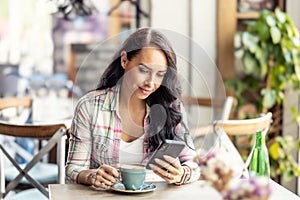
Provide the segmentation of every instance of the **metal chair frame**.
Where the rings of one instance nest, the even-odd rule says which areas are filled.
[[[53,149],[57,143],[57,157],[56,162],[58,166],[58,182],[62,184],[65,183],[65,149],[67,136],[66,135],[67,130],[64,124],[49,124],[45,125],[23,124],[12,124],[4,121],[0,121],[0,134],[8,136],[30,138],[41,140],[47,140],[48,142],[40,149],[36,155],[34,155],[24,168],[20,167],[16,161],[7,151],[0,143],[0,199],[4,199],[7,194],[17,186],[23,177],[27,179],[30,184],[36,188],[48,198],[49,198],[49,193],[44,187],[44,186],[28,174],[29,170],[34,166],[52,149]],[[16,98],[18,97],[13,97],[9,98],[4,98],[0,99],[0,110],[7,108],[23,106],[28,107],[32,106],[32,101],[30,97]],[[15,166],[19,173],[16,177],[5,186],[5,178],[4,159],[4,155]]]
[[[46,155],[57,143],[57,155],[58,173],[58,177],[59,183],[64,183],[65,177],[64,171],[65,153],[66,129],[64,124],[46,125],[19,125],[7,124],[0,122],[0,134],[4,134],[9,136],[34,138],[42,140],[48,139],[48,143],[41,149],[39,151],[26,166],[23,170],[15,160],[4,148],[0,143],[0,173],[1,193],[2,199],[7,195],[9,191],[13,190],[18,184],[20,180],[24,177],[35,187],[41,191],[45,196],[49,198],[49,194],[42,184],[33,179],[28,173],[29,170],[42,159],[43,156]],[[3,160],[3,155],[7,157],[12,164],[16,167],[20,174],[5,187],[5,172]]]

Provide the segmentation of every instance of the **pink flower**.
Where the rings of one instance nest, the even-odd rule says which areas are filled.
[[[213,187],[220,192],[224,199],[268,199],[271,193],[271,190],[269,185],[268,178],[262,177],[251,177],[248,179],[235,179],[233,176],[233,166],[231,161],[230,163],[230,154],[220,149],[215,150],[207,153],[198,153],[194,160],[201,168],[201,176],[200,178],[205,180]]]

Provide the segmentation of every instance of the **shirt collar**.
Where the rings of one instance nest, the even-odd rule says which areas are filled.
[[[103,107],[105,110],[109,110],[113,111],[118,110],[119,102],[119,98],[120,84],[117,84],[111,88],[107,88],[106,91],[107,94],[104,100]]]

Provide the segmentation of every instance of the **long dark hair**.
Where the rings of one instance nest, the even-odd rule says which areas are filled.
[[[180,123],[182,123],[182,115],[180,109],[180,103],[179,99],[182,93],[182,89],[177,75],[176,56],[168,39],[160,32],[156,30],[148,28],[142,28],[131,34],[115,54],[112,61],[104,72],[97,87],[98,90],[109,88],[115,86],[119,80],[120,81],[124,74],[124,70],[121,65],[121,61],[120,57],[122,51],[126,51],[128,60],[130,61],[139,53],[141,49],[149,47],[154,47],[163,51],[166,57],[168,66],[166,74],[160,87],[153,93],[147,97],[146,102],[150,107],[148,144],[148,151],[153,152],[164,139],[175,139],[176,136],[175,131],[176,126]]]

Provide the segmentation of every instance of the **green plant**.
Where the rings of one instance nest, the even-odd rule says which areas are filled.
[[[262,98],[261,105],[258,105],[260,109],[268,109],[273,107],[277,101],[280,105],[284,99],[284,90],[287,84],[291,85],[295,90],[299,89],[300,79],[300,45],[299,32],[293,23],[288,14],[277,8],[274,12],[263,10],[257,20],[248,22],[247,29],[248,30],[241,33],[241,44],[238,48],[242,50],[243,53],[242,60],[244,76],[240,82],[228,82],[229,85],[244,91],[254,90],[255,91],[260,90],[258,94],[260,94]]]
[[[240,39],[240,44],[236,49],[241,52],[242,69],[242,73],[238,79],[225,81],[225,86],[232,89],[236,98],[238,99],[238,108],[251,104],[256,107],[256,114],[263,113],[273,109],[276,106],[281,106],[285,99],[285,90],[287,86],[291,86],[295,91],[299,91],[300,85],[300,44],[299,33],[288,14],[277,8],[274,12],[266,10],[262,10],[258,19],[247,23],[247,30],[243,32],[239,33]],[[275,169],[273,175],[280,174],[289,179],[287,174],[292,175],[300,176],[298,167],[293,159],[288,153],[293,145],[287,141],[287,138],[276,136],[270,145],[273,151],[269,154],[276,155],[275,151],[280,151],[276,154],[285,156],[273,157],[273,162],[271,167]],[[296,111],[294,107],[290,109],[296,121],[300,126],[300,115]],[[247,115],[242,116],[247,118]]]
[[[273,12],[266,10],[262,11],[258,20],[248,24],[248,31],[246,31],[241,34],[242,40],[243,55],[242,59],[245,75],[251,75],[259,81],[265,81],[266,84],[261,88],[262,102],[262,107],[268,109],[274,106],[276,102],[281,104],[284,99],[284,90],[288,82],[294,89],[299,89],[300,79],[300,46],[299,33],[287,13],[283,12],[278,8]]]
[[[280,137],[276,137],[275,142],[271,145],[269,149],[271,168],[271,174],[273,177],[279,174],[283,175],[283,179],[286,181],[290,181],[293,177],[298,176],[300,176],[300,170],[297,163],[291,154],[291,150],[295,148],[299,151],[300,149],[300,142],[295,140],[291,137],[290,136],[282,137],[278,136]]]

